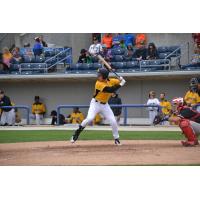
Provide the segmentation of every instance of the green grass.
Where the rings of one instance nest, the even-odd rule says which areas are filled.
[[[54,130],[40,130],[42,131],[34,130],[22,130],[24,131],[19,130],[15,130],[11,131],[7,130],[1,130],[0,133],[0,143],[10,143],[23,142],[44,141],[60,141],[69,140],[73,132],[72,131]],[[127,131],[120,131],[120,138],[123,140],[179,140],[183,138],[183,137],[180,132],[172,131],[173,132],[159,131],[154,132],[152,131],[135,131],[131,132]],[[80,140],[113,140],[111,131],[85,131],[80,135]]]

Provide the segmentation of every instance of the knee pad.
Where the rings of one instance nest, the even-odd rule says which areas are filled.
[[[196,136],[194,131],[191,126],[190,121],[186,119],[181,119],[179,125],[179,126],[181,129],[183,133],[188,140],[189,141],[194,141],[196,140]]]

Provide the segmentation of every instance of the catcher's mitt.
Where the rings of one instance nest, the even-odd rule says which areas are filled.
[[[159,115],[155,116],[155,117],[153,122],[154,126],[160,124],[163,120],[163,116],[162,115]]]

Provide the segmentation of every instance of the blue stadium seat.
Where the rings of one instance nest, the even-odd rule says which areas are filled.
[[[115,55],[123,55],[125,53],[125,49],[123,48],[113,48],[111,51],[112,54]]]
[[[42,56],[36,56],[35,58],[35,62],[38,63],[43,63],[45,60],[46,59]]]
[[[161,46],[157,48],[158,53],[164,53],[169,51],[169,48],[165,46]]]
[[[20,64],[11,64],[10,67],[10,71],[19,71],[20,67]]]
[[[35,62],[35,57],[34,56],[30,56],[24,55],[23,57],[24,63],[31,63]]]
[[[45,48],[44,49],[44,53],[45,57],[51,57],[55,55],[55,50],[52,48],[47,48],[49,47]]]
[[[171,52],[167,52],[165,53],[159,53],[159,58],[161,59],[165,59],[170,53]]]
[[[22,69],[26,68],[27,69],[31,69],[31,63],[22,63],[21,66]]]
[[[96,57],[92,57],[92,62],[94,63],[98,63],[99,59],[95,56]]]
[[[124,57],[121,55],[116,55],[113,57],[113,61],[116,62],[120,62],[124,61]]]
[[[126,68],[129,69],[135,69],[139,68],[139,62],[137,61],[130,61],[126,63]]]
[[[99,63],[93,63],[92,69],[95,70],[96,70],[102,67],[103,66]]]
[[[121,69],[126,68],[126,62],[112,62],[112,65],[114,69]]]

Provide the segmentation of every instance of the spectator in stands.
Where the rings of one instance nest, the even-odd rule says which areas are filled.
[[[25,43],[24,46],[24,55],[31,56],[31,57],[35,55],[34,54],[32,48],[30,47],[30,43]]]
[[[33,49],[34,55],[36,56],[40,56],[43,52],[43,47],[41,43],[40,44],[40,40],[39,37],[36,37],[35,39],[35,43]]]
[[[121,105],[122,103],[121,99],[116,92],[114,92],[109,100],[109,102],[108,102],[110,105]],[[122,110],[122,107],[113,107],[111,106],[111,108],[118,124],[120,123],[120,118]]]
[[[57,123],[57,113],[54,109],[52,112],[51,110],[51,116],[52,118],[51,125],[56,125]],[[64,115],[60,114],[59,115],[59,123],[60,125],[64,125],[66,123]]]
[[[138,33],[137,35],[136,33],[136,37],[135,44],[136,48],[139,48],[143,46],[146,46],[147,38],[146,39],[146,34],[142,33]]]
[[[83,114],[79,109],[79,107],[74,107],[73,112],[66,118],[69,118],[69,123],[76,124],[80,124],[84,119],[84,115]]]
[[[120,47],[120,42],[125,39],[123,38],[122,34],[118,33],[116,33],[113,38],[113,40],[112,44],[113,48],[117,48]]]
[[[161,93],[160,96],[160,106],[162,107],[161,111],[162,111],[163,116],[168,117],[171,115],[172,109],[171,103],[166,99],[166,97],[165,93]],[[163,124],[168,123],[167,121]]]
[[[40,35],[39,37],[40,43],[41,43],[43,47],[48,47],[47,43],[44,41],[43,36],[44,35]]]
[[[124,58],[127,62],[128,61],[132,60],[134,53],[132,44],[130,44],[132,43],[128,44],[127,48],[124,54]]]
[[[102,51],[102,46],[98,41],[98,39],[94,37],[93,39],[93,43],[89,48],[89,53],[92,55],[100,54]]]
[[[135,35],[132,33],[125,33],[124,36],[124,41],[126,48],[128,45],[129,44],[131,43],[133,47],[135,44]]]
[[[123,39],[121,40],[120,41],[120,48],[126,49],[126,46]]]
[[[11,108],[1,108],[1,116],[0,125],[4,126],[13,125],[13,109]],[[3,90],[0,90],[0,106],[12,106],[10,99],[8,96],[6,96]]]
[[[150,91],[149,94],[149,98],[147,102],[149,113],[149,120],[151,125],[153,125],[153,120],[154,122],[155,117],[158,113],[159,108],[157,107],[151,107],[154,106],[159,106],[160,104],[159,100],[156,98],[156,94],[155,91]]]
[[[13,56],[12,55],[7,47],[6,46],[3,50],[3,62],[9,69],[10,67],[10,63],[12,59]]]
[[[44,115],[46,111],[45,105],[40,101],[40,97],[39,96],[35,96],[34,101],[34,103],[32,105],[32,112],[33,116],[36,121],[37,126],[38,125],[42,124],[42,121],[44,117]]]
[[[101,54],[102,56],[106,61],[110,62],[112,58],[111,49],[108,49],[104,43],[102,46],[102,50]]]
[[[15,64],[16,63],[17,64],[22,62],[22,56],[20,52],[20,48],[19,47],[15,47],[12,52],[13,57],[12,58],[11,62]]]
[[[154,43],[149,43],[147,51],[147,55],[146,59],[149,60],[157,59],[158,58],[158,54],[157,49]]]
[[[142,60],[146,60],[147,52],[146,48],[144,47],[146,46],[141,46],[140,48],[135,51],[134,56],[138,61]]]
[[[92,59],[87,50],[85,49],[81,49],[80,55],[78,61],[78,63],[92,63]]]
[[[102,39],[102,44],[106,45],[107,48],[112,48],[112,46],[113,38],[111,33],[108,33],[104,34],[104,35]]]
[[[193,33],[192,36],[195,44],[194,45],[194,53],[196,54],[200,54],[200,33]]]

